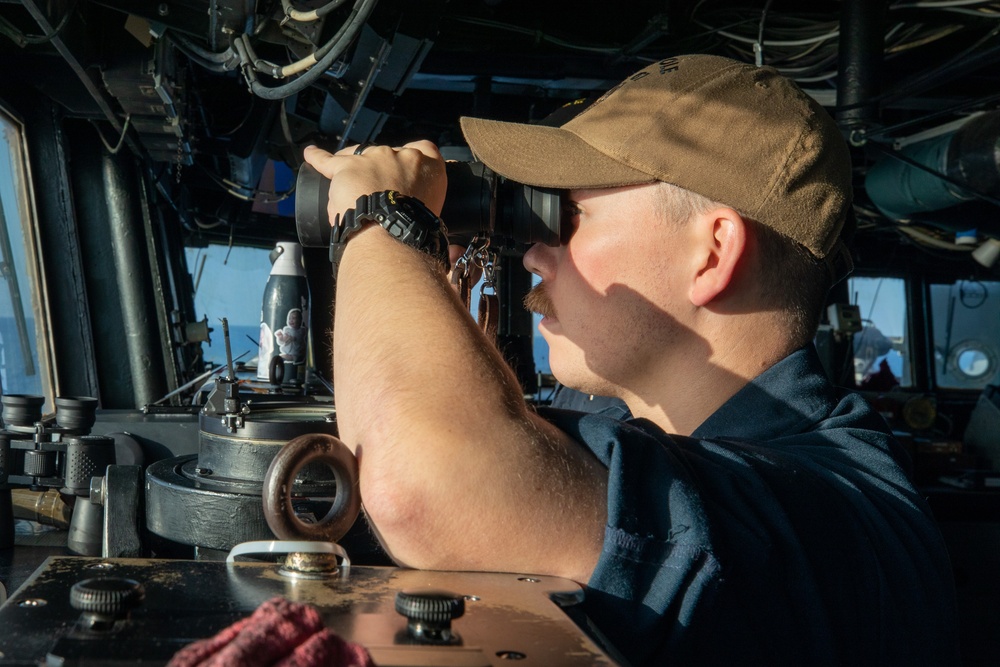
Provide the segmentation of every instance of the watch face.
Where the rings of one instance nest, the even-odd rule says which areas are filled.
[[[395,213],[406,217],[409,222],[413,222],[419,216],[420,212],[418,208],[414,204],[413,200],[410,198],[397,197],[397,204]]]
[[[390,190],[360,197],[356,205],[357,214],[352,210],[344,219],[348,225],[339,235],[335,226],[331,239],[330,260],[337,264],[347,241],[365,222],[374,222],[380,225],[392,236],[401,242],[437,257],[447,264],[447,240],[442,221],[418,199]]]

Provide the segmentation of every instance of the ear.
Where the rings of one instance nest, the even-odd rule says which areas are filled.
[[[747,224],[739,213],[729,208],[717,208],[695,217],[697,272],[692,283],[689,296],[693,305],[700,307],[708,304],[732,284],[739,262],[747,250]]]

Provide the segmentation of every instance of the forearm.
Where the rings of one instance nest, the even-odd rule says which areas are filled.
[[[446,280],[422,255],[396,242],[378,228],[369,228],[352,240],[339,271],[334,334],[335,391],[341,437],[359,456],[363,502],[388,547],[399,561],[417,567],[534,571],[552,567],[553,573],[585,580],[599,551],[605,496],[602,470],[581,448],[528,410],[514,375],[462,307]],[[544,550],[561,543],[571,553],[582,554],[582,563],[560,563]]]
[[[517,381],[496,350],[479,332],[441,272],[432,267],[428,257],[398,243],[377,226],[358,234],[345,254],[339,273],[335,309],[334,364],[338,417],[342,436],[351,447],[373,429],[392,429],[398,419],[411,431],[421,424],[450,424],[453,428],[471,432],[486,417],[524,418],[527,412]],[[413,420],[407,413],[418,409],[422,418]]]

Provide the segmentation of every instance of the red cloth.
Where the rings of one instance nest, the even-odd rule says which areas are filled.
[[[315,666],[350,667],[376,667],[367,650],[361,645],[343,640],[325,628],[317,610],[309,605],[292,602],[280,597],[275,597],[261,604],[250,617],[242,619],[209,638],[195,642],[178,651],[168,663],[168,667],[311,667]]]

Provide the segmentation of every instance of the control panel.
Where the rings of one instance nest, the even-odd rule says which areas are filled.
[[[528,665],[611,665],[616,664],[568,616],[584,596],[580,585],[561,578],[513,574],[418,571],[398,568],[346,566],[326,577],[289,576],[279,564],[256,562],[222,562],[151,559],[109,559],[66,556],[49,558],[0,609],[0,665],[71,665],[166,664],[177,651],[195,641],[209,637],[250,615],[263,603],[277,596],[316,607],[328,631],[365,647],[378,667]]]

